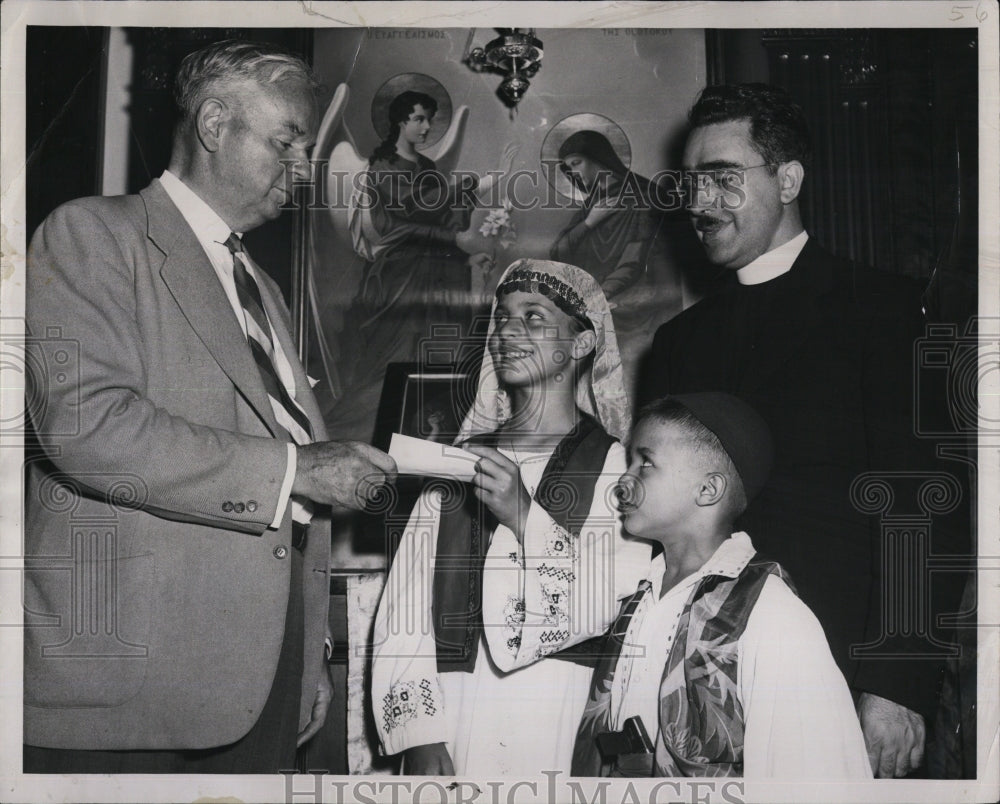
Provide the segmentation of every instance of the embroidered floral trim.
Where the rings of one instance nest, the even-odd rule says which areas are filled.
[[[569,639],[570,634],[568,630],[558,629],[542,631],[539,636],[539,644],[535,649],[534,655],[537,660],[545,657],[561,649],[566,641]]]
[[[415,686],[413,682],[400,682],[393,686],[383,699],[383,718],[384,730],[387,732],[404,724],[416,717],[416,705]]]
[[[543,601],[543,619],[546,625],[555,626],[561,625],[565,626],[569,621],[568,604],[568,590],[566,584],[558,580],[541,584],[541,590]]]
[[[569,632],[564,630],[557,630],[555,631],[546,631],[541,634],[539,641],[547,645],[552,645],[547,652],[550,652],[559,646],[569,638]]]
[[[523,599],[515,596],[508,596],[503,610],[504,624],[504,634],[507,648],[512,655],[516,655],[521,645],[522,638],[521,633],[525,620],[525,604]]]
[[[554,557],[573,561],[576,557],[576,552],[572,537],[562,528],[554,524],[546,538],[544,543],[545,555],[548,557]]]
[[[420,700],[425,714],[431,716],[437,713],[437,707],[430,680],[426,679],[421,679],[419,686],[420,690]]]
[[[433,682],[423,677],[418,683],[411,681],[397,682],[383,698],[383,723],[385,733],[400,727],[421,715],[434,716],[439,710],[439,706],[434,690]]]
[[[541,563],[537,569],[538,574],[543,578],[548,578],[561,583],[568,589],[568,583],[575,579],[575,574],[573,571]]]
[[[569,599],[570,585],[576,581],[575,567],[576,559],[576,552],[571,535],[557,524],[553,523],[544,539],[543,550],[545,557],[554,561],[543,561],[538,564],[537,569],[545,608],[542,613],[546,625],[565,625],[569,618]]]

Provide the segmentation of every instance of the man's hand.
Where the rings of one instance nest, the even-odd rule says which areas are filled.
[[[333,696],[333,688],[328,665],[325,660],[320,671],[318,684],[309,722],[303,731],[299,733],[297,740],[297,747],[300,747],[314,736],[323,727]]]
[[[518,466],[496,449],[483,446],[466,446],[465,449],[481,458],[476,464],[475,476],[472,481],[476,496],[487,505],[499,522],[509,528],[522,544],[531,499],[521,480]]]
[[[923,717],[903,706],[870,693],[861,693],[858,705],[858,713],[873,773],[878,778],[900,778],[906,776],[922,765],[924,756],[925,728]]]
[[[385,484],[396,471],[395,461],[388,455],[364,443],[327,441],[298,447],[295,477],[291,493],[321,503],[330,504],[334,510],[360,510],[377,495],[380,487]]]
[[[436,743],[421,746],[416,746],[405,751],[402,771],[402,775],[427,776],[455,776],[455,767],[444,743]]]

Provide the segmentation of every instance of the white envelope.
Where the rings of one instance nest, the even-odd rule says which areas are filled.
[[[395,433],[391,436],[389,454],[396,462],[398,474],[405,474],[448,478],[469,482],[475,474],[475,465],[479,457],[458,447]]]

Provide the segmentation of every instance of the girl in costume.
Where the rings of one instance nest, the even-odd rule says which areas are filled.
[[[596,654],[587,639],[601,634],[613,620],[621,598],[631,593],[649,561],[649,546],[623,537],[615,507],[614,486],[625,465],[625,452],[618,440],[629,430],[629,411],[613,324],[606,300],[595,280],[582,269],[560,263],[521,259],[499,279],[475,401],[465,419],[456,443],[479,457],[473,481],[450,494],[444,483],[427,488],[413,511],[389,573],[375,625],[372,694],[374,716],[385,754],[404,752],[403,773],[437,775],[536,775],[545,770],[567,772]],[[589,590],[585,598],[569,593],[573,584]]]

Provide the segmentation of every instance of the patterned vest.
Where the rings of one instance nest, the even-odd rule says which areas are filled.
[[[572,776],[742,776],[743,762],[744,712],[738,698],[738,644],[753,608],[769,575],[778,575],[795,591],[787,574],[778,564],[755,556],[736,578],[710,574],[701,579],[685,604],[661,680],[655,754],[627,754],[609,763],[602,758],[595,743],[596,735],[611,731],[610,713],[612,681],[629,623],[643,595],[653,593],[650,581],[643,581],[635,594],[625,601],[607,639],[604,655],[596,669],[588,701],[575,744],[572,765]]]
[[[498,523],[486,506],[472,494],[470,485],[453,484],[446,488],[442,502],[433,581],[433,610],[438,672],[474,670],[482,626],[482,571],[491,533]],[[561,440],[546,465],[534,498],[554,520],[576,538],[589,514],[595,486],[614,439],[592,418],[581,414],[580,423]],[[597,637],[551,656],[594,667],[603,645],[603,637]],[[492,433],[471,438],[469,443],[496,447],[497,433]]]

